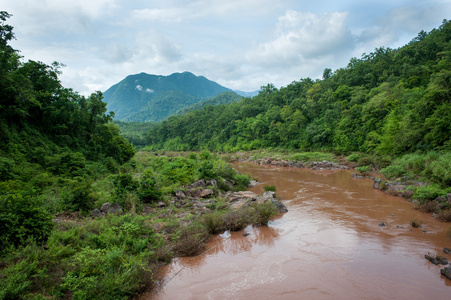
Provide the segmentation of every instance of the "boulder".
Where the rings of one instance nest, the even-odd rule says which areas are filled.
[[[100,210],[104,213],[107,214],[113,214],[122,213],[123,211],[122,207],[116,202],[112,204],[111,204],[108,202],[103,204]]]
[[[240,208],[252,202],[256,201],[258,196],[256,193],[249,191],[238,191],[240,192],[235,192],[228,195],[227,199],[229,204],[231,208],[236,209]]]
[[[451,279],[451,267],[446,267],[440,270],[442,275],[444,275],[446,278]]]
[[[96,218],[101,216],[102,214],[102,212],[98,209],[94,209],[93,211],[92,209],[91,216],[95,218]]]
[[[185,199],[186,197],[185,193],[183,191],[179,190],[178,190],[175,192],[175,196],[179,199]]]
[[[185,194],[189,197],[196,199],[200,199],[201,195],[201,189],[197,188],[193,188],[195,187],[191,188],[190,188],[185,191]]]
[[[200,196],[201,198],[205,198],[213,195],[214,193],[215,192],[211,189],[204,189],[203,191],[202,189]]]

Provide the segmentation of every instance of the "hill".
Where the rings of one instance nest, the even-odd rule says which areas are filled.
[[[197,76],[189,72],[175,73],[168,76],[153,75],[142,73],[128,76],[120,82],[114,85],[104,92],[104,100],[107,104],[107,110],[115,112],[115,119],[120,121],[153,122],[160,121],[177,112],[185,107],[213,97],[223,92],[231,90],[216,83],[202,76]]]

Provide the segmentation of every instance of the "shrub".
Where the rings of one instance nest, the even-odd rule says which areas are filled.
[[[63,153],[50,157],[46,157],[46,161],[47,169],[57,175],[61,175],[63,176],[70,177],[85,176],[86,172],[85,168],[86,166],[86,162],[85,158],[82,153],[78,152],[61,152]]]
[[[235,189],[240,190],[246,189],[249,186],[251,178],[249,175],[241,174],[236,174],[234,177],[235,182],[236,180],[236,185]]]
[[[381,173],[385,175],[387,178],[391,179],[398,178],[404,176],[407,172],[405,168],[401,166],[397,165],[391,165],[381,170]]]
[[[18,194],[12,194],[0,197],[0,253],[11,245],[18,246],[23,244],[30,238],[34,240],[39,244],[45,243],[53,228],[53,216],[42,208],[40,202],[36,199]]]
[[[248,209],[240,208],[242,209],[236,210],[230,210],[223,215],[223,219],[225,227],[229,230],[234,231],[238,231],[244,229],[248,224],[252,223],[253,219],[252,215]]]
[[[14,178],[14,175],[12,171],[13,170],[14,162],[14,161],[5,157],[0,157],[0,177],[2,181],[5,180],[9,180]]]
[[[208,237],[208,231],[205,227],[198,225],[194,225],[187,227],[182,227],[180,235],[174,247],[174,251],[178,254],[182,256],[191,256],[199,252],[203,248]]]
[[[357,167],[356,170],[360,173],[364,175],[368,175],[370,171],[370,166],[360,166],[362,167]]]
[[[436,185],[432,185],[421,186],[416,189],[412,197],[413,199],[417,199],[421,201],[421,202],[425,202],[429,200],[433,200],[440,196],[445,196],[447,193],[447,191]]]
[[[375,165],[374,164],[374,162],[372,158],[367,156],[363,156],[365,157],[360,157],[357,162],[358,166],[367,166],[371,164]]]
[[[349,155],[347,159],[345,160],[352,162],[357,162],[360,158],[360,154],[356,153],[352,153],[354,154]]]
[[[77,178],[77,180],[71,180],[70,184],[62,194],[63,205],[64,205],[66,209],[73,211],[82,211],[86,212],[93,208],[96,199],[92,189],[92,185],[90,181],[81,178]]]
[[[216,170],[214,164],[211,160],[206,160],[202,162],[198,168],[198,170],[200,178],[207,179],[213,179],[217,178],[217,175]]]
[[[444,209],[446,210],[442,210],[437,214],[437,218],[441,221],[446,222],[451,222],[451,209]]]
[[[202,220],[203,223],[207,229],[210,234],[216,234],[221,232],[225,230],[222,215],[220,212],[214,212],[203,215]]]
[[[276,186],[272,185],[265,185],[264,188],[265,191],[270,191],[275,192],[276,190]]]
[[[265,202],[265,203],[252,206],[255,210],[254,224],[259,225],[266,225],[272,217],[278,214],[278,211],[276,207],[270,202]]]

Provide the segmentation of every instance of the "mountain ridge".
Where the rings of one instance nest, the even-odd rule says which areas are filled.
[[[121,121],[136,121],[140,122],[149,121],[158,122],[176,113],[186,107],[212,98],[224,92],[236,92],[202,76],[197,76],[190,72],[185,71],[181,73],[173,73],[167,76],[150,74],[143,72],[136,74],[129,75],[119,82],[112,86],[103,93],[108,110],[115,112],[115,119]],[[254,92],[249,93],[238,91],[244,95],[256,93]]]

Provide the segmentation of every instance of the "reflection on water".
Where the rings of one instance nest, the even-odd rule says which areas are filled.
[[[451,292],[450,281],[439,274],[440,266],[433,265],[423,258],[426,252],[441,253],[444,247],[451,248],[451,243],[445,232],[449,224],[439,222],[430,215],[414,210],[406,199],[390,196],[372,188],[371,180],[355,180],[348,171],[316,171],[244,164],[237,164],[236,168],[257,178],[263,184],[251,190],[261,193],[264,185],[276,185],[278,197],[288,206],[289,212],[271,221],[269,226],[255,227],[248,226],[245,231],[249,236],[243,236],[243,232],[227,233],[214,237],[207,246],[208,252],[194,258],[178,258],[162,271],[167,285],[159,294],[146,296],[142,299],[427,299],[448,299]],[[421,228],[412,228],[409,224],[412,219],[420,219],[426,224]],[[379,226],[383,221],[387,226]]]

